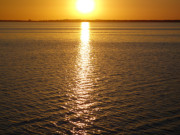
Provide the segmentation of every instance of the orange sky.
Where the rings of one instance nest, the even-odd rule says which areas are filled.
[[[94,0],[95,2],[95,10],[91,13],[86,14],[82,14],[78,12],[75,5],[77,0],[0,0],[0,18],[1,20],[10,19],[15,19],[22,20],[26,19],[41,20],[67,19],[110,19],[129,20],[133,20],[141,19],[139,20],[148,19],[180,19],[180,0]]]

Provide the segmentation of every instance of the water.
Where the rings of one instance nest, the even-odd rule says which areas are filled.
[[[76,23],[71,22],[67,23],[57,22],[0,22],[0,106],[0,134],[48,134],[52,135],[57,134],[76,134],[80,135],[91,134],[101,134],[138,135],[147,134],[158,135],[180,134],[180,48],[180,23],[130,23],[126,22],[122,23],[86,23]]]

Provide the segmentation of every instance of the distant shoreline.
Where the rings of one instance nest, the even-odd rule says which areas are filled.
[[[180,22],[180,20],[87,20],[75,19],[71,19],[57,20],[34,20],[28,19],[30,20],[0,20],[0,22]]]

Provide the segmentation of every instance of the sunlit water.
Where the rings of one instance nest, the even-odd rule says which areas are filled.
[[[40,22],[18,22],[14,23],[6,22],[0,22],[0,106],[0,134],[61,134],[75,134],[79,135],[100,134],[144,135],[145,134],[159,135],[180,134],[180,51],[180,23],[126,23],[90,23],[86,22],[80,23]]]

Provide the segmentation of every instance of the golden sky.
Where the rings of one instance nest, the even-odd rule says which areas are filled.
[[[94,0],[95,2],[95,8],[92,12],[85,14],[81,13],[77,10],[76,5],[77,0],[0,0],[0,18],[1,20],[10,19],[27,20],[25,19],[39,20],[43,20],[66,19],[107,19],[130,20],[136,20],[141,19],[139,20],[148,19],[180,19],[180,0]]]

